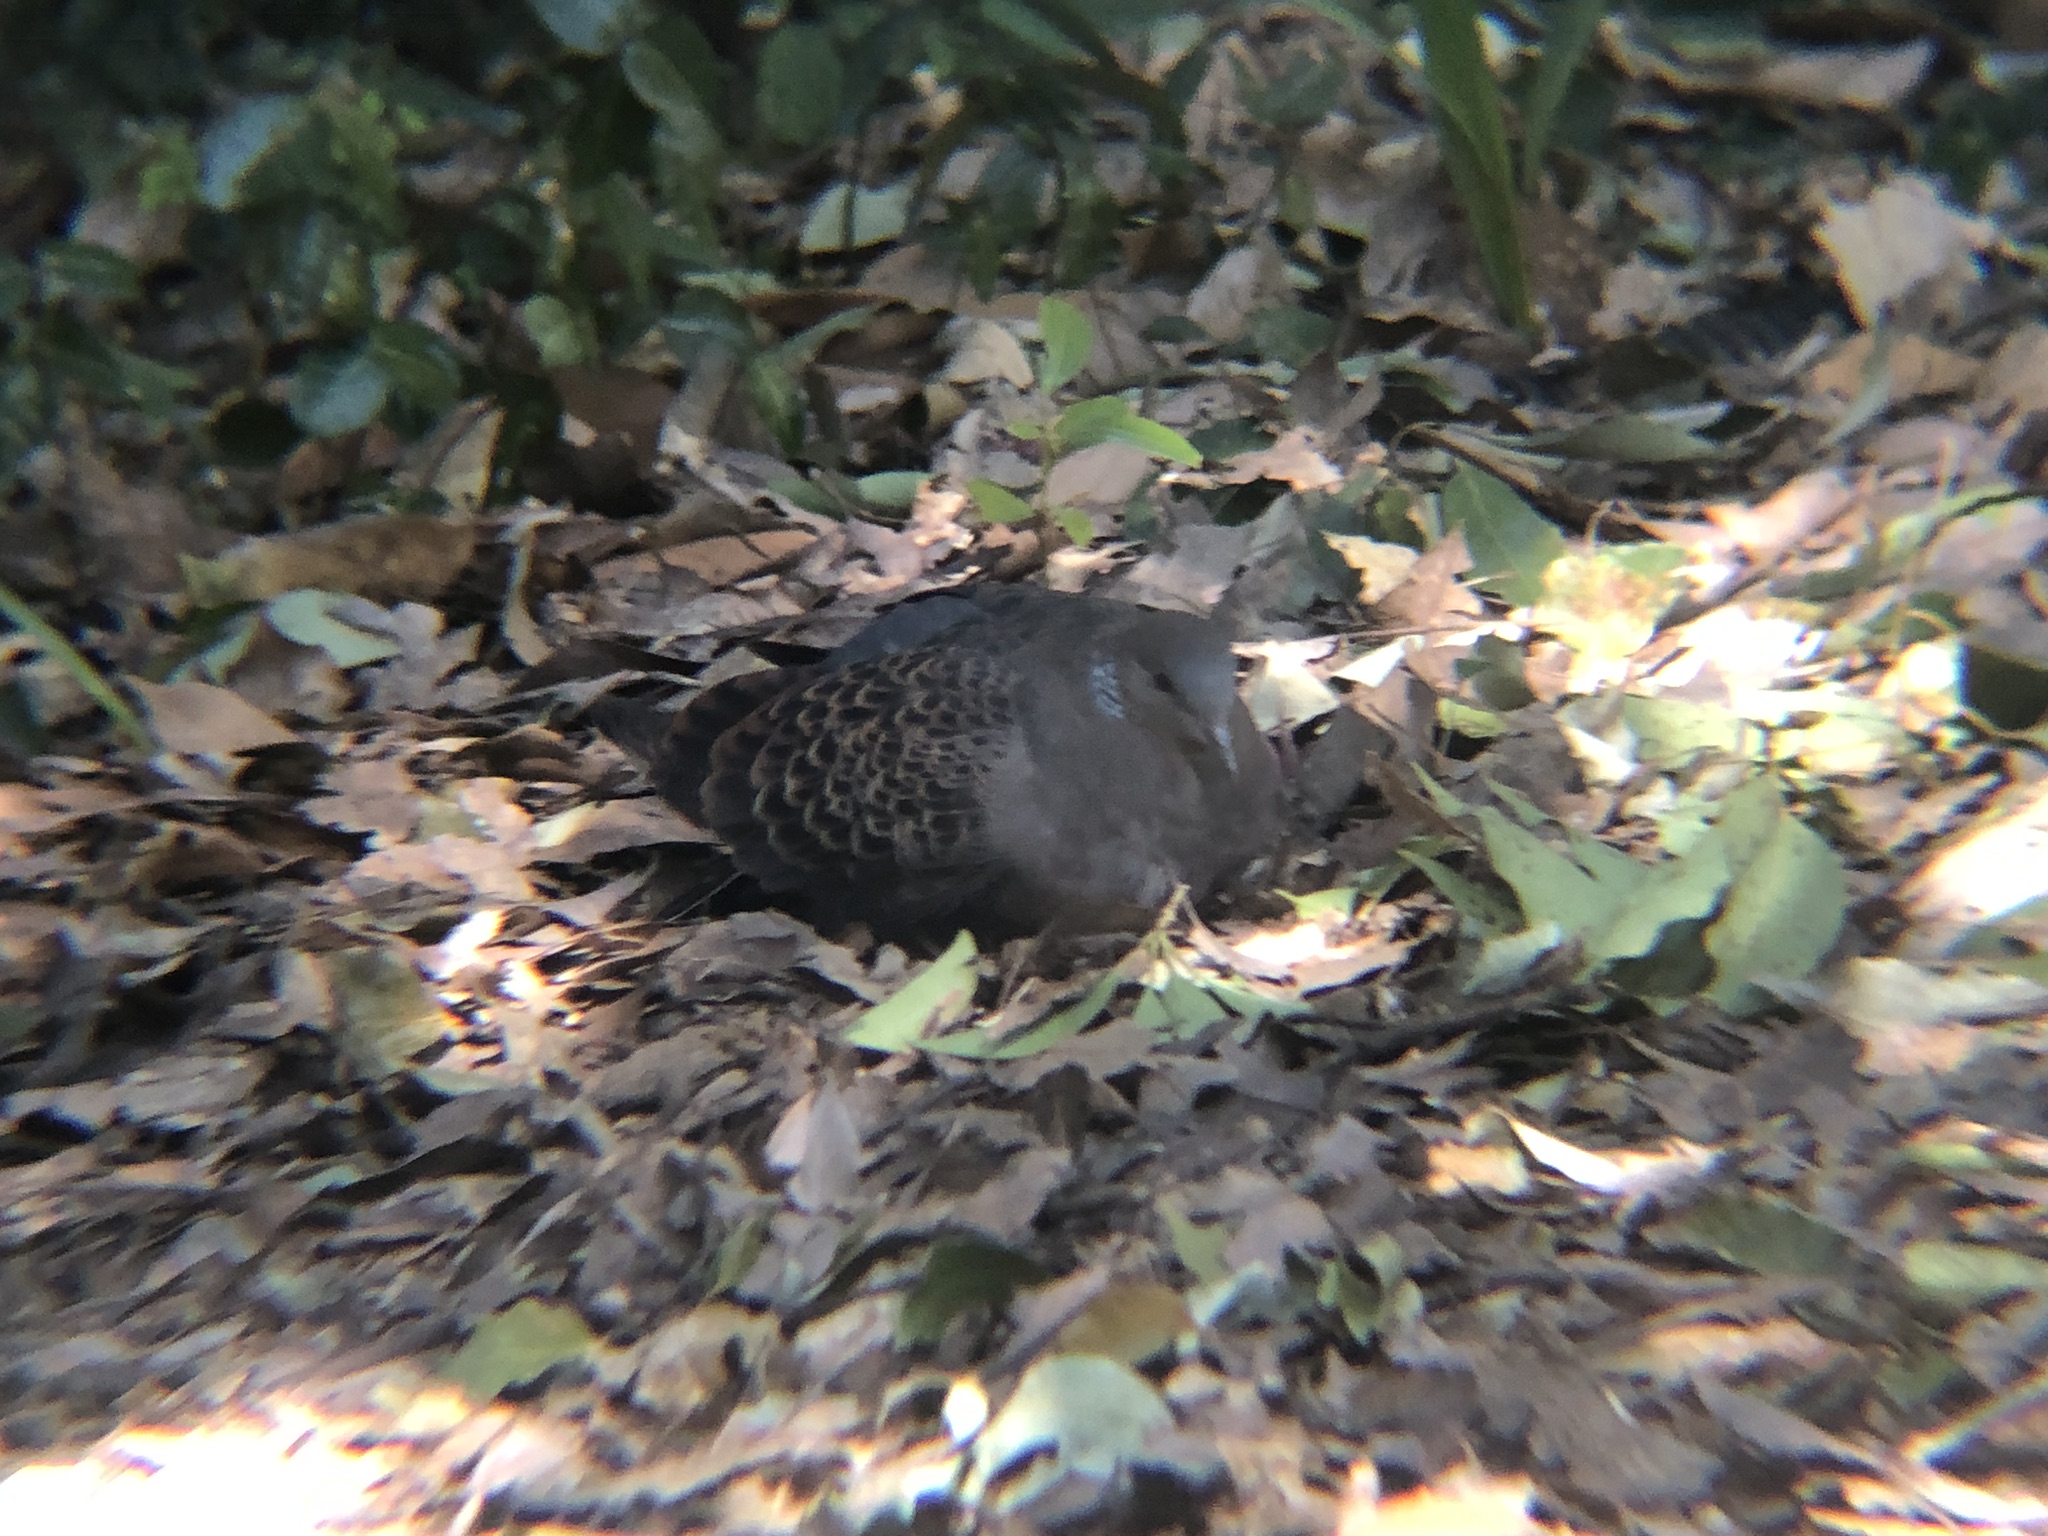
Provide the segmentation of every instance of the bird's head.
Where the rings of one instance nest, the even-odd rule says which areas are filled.
[[[1190,615],[1135,610],[1117,634],[1103,637],[1088,653],[1088,688],[1091,701],[1104,714],[1196,739],[1217,750],[1232,773],[1237,769],[1234,721],[1237,704],[1234,659],[1219,629]]]

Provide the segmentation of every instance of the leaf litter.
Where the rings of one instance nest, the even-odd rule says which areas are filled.
[[[516,506],[487,495],[507,417],[484,398],[449,406],[423,444],[308,437],[276,478],[292,496],[332,495],[366,465],[445,502],[224,539],[82,427],[42,460],[30,523],[98,506],[65,541],[24,534],[5,574],[40,593],[103,595],[62,648],[18,628],[0,656],[13,709],[0,805],[0,1292],[7,1296],[0,1514],[162,1520],[234,1481],[322,1513],[417,1528],[899,1529],[923,1511],[1011,1530],[1090,1522],[1276,1530],[2021,1530],[2039,1525],[2041,1089],[2039,428],[2041,326],[1999,321],[2040,294],[2027,214],[1855,155],[1798,155],[1720,179],[1675,152],[1605,165],[1532,266],[1549,363],[1496,321],[1462,251],[1398,44],[1312,113],[1318,63],[1370,44],[1296,15],[1233,22],[1182,124],[1233,242],[1198,259],[1158,228],[1149,255],[1048,301],[945,284],[909,181],[817,191],[790,231],[855,281],[811,310],[789,289],[782,359],[832,401],[851,464],[889,462],[905,399],[931,407],[910,487],[803,472],[770,431],[656,366],[561,364],[561,493]],[[653,800],[581,712],[605,691],[712,681],[846,638],[884,598],[1038,570],[1051,583],[1230,614],[1260,638],[1246,688],[1260,723],[1297,750],[1311,826],[1259,895],[1105,955],[906,951],[745,907],[704,833]],[[1597,45],[1634,123],[1683,134],[1719,100],[1894,118],[1926,87],[1931,41],[1702,49],[1610,17]],[[95,667],[141,705],[150,756],[102,737]],[[991,144],[947,164],[934,194],[963,204],[997,172]],[[662,509],[625,518],[589,506],[636,485]],[[344,371],[294,411],[352,409]],[[1340,301],[1341,325],[1305,326],[1300,294]]]

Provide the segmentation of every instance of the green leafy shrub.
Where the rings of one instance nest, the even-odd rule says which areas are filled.
[[[620,356],[658,337],[687,368],[714,347],[734,358],[764,426],[792,452],[805,436],[801,373],[828,335],[784,336],[757,319],[745,301],[902,231],[947,155],[985,133],[999,140],[971,199],[946,205],[934,238],[986,286],[1018,248],[1037,247],[1049,202],[1061,222],[1053,275],[1069,282],[1101,266],[1118,216],[1095,171],[1095,114],[1106,102],[1128,118],[1164,177],[1179,166],[1171,95],[1125,70],[1109,39],[1170,9],[1158,0],[1000,0],[682,9],[630,0],[530,0],[528,7],[470,8],[172,0],[147,8],[72,0],[0,14],[0,51],[24,85],[9,141],[34,148],[21,173],[86,206],[183,221],[175,242],[122,254],[63,240],[0,257],[0,479],[11,479],[69,402],[137,411],[150,432],[270,442],[344,435],[378,421],[413,435],[466,396],[490,392],[513,403],[501,463],[552,428],[551,370]],[[132,335],[168,302],[236,334],[228,346]]]

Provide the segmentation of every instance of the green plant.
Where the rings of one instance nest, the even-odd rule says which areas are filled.
[[[1042,346],[1037,369],[1037,402],[1043,413],[1041,419],[1015,422],[1008,428],[1014,437],[1043,444],[1043,474],[1033,499],[1029,501],[991,480],[977,477],[966,488],[984,518],[1000,523],[1039,521],[1059,527],[1077,544],[1086,546],[1094,535],[1088,514],[1072,506],[1047,505],[1046,488],[1055,465],[1070,453],[1107,442],[1125,443],[1158,458],[1194,467],[1203,457],[1180,433],[1142,416],[1120,395],[1089,397],[1055,408],[1051,398],[1082,372],[1093,346],[1093,329],[1086,316],[1070,303],[1050,296],[1040,304],[1039,321]]]
[[[1569,93],[1608,6],[1597,0],[1565,0],[1547,9],[1536,69],[1520,109],[1520,153],[1512,152],[1509,129],[1511,108],[1488,58],[1481,15],[1471,0],[1416,0],[1412,8],[1422,47],[1421,85],[1431,103],[1454,191],[1464,210],[1496,305],[1508,322],[1527,329],[1533,322],[1527,261],[1522,246],[1516,198],[1539,194],[1546,155]],[[1326,0],[1316,8],[1371,36],[1377,30],[1336,0]]]
[[[1848,884],[1840,858],[1789,806],[1778,778],[1761,774],[1714,801],[1707,820],[1674,818],[1663,828],[1663,850],[1647,863],[1571,828],[1560,827],[1526,799],[1498,784],[1489,786],[1504,807],[1468,805],[1425,779],[1424,787],[1440,810],[1471,825],[1487,879],[1480,882],[1443,864],[1434,851],[1404,851],[1486,941],[1467,986],[1473,992],[1510,991],[1554,951],[1571,954],[1582,979],[1600,979],[1664,1011],[1702,994],[1733,1013],[1755,1012],[1771,999],[1763,981],[1804,979],[1826,958],[1846,921]]]
[[[1485,274],[1504,319],[1524,328],[1532,323],[1528,270],[1519,232],[1513,172],[1500,89],[1488,65],[1477,10],[1470,0],[1417,0],[1417,18],[1423,42],[1425,74],[1451,180],[1471,226]]]
[[[1115,103],[1163,179],[1178,174],[1177,115],[1167,90],[1128,71],[1111,39],[1172,9],[1161,0],[1010,0],[681,8],[624,0],[539,0],[505,10],[392,7],[369,14],[339,0],[169,0],[142,13],[89,0],[0,11],[0,55],[24,84],[20,111],[37,148],[7,183],[80,187],[88,204],[178,219],[176,247],[135,262],[81,242],[49,242],[31,261],[0,256],[0,483],[53,431],[66,402],[138,411],[156,433],[187,436],[205,457],[277,458],[298,439],[340,437],[379,422],[413,436],[463,398],[493,394],[510,406],[498,458],[507,473],[553,438],[555,369],[618,358],[661,340],[689,367],[709,349],[725,354],[770,433],[792,453],[810,441],[805,374],[834,327],[782,334],[747,303],[905,229],[952,150],[985,135],[995,150],[972,197],[938,206],[929,236],[988,284],[1016,249],[1040,250],[1049,186],[1059,222],[1049,274],[1079,281],[1100,268],[1120,217],[1095,169],[1097,111]],[[159,314],[165,297],[241,319],[233,344],[193,360],[128,338],[125,327]],[[735,175],[794,191],[770,201],[734,195]]]

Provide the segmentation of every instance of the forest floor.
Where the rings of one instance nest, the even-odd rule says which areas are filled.
[[[1963,46],[1931,22],[1688,56],[1610,19],[1588,64],[1613,92],[1607,147],[1522,215],[1540,341],[1495,318],[1409,69],[1306,8],[1222,26],[1179,124],[1200,189],[1086,283],[1009,273],[984,297],[914,217],[883,236],[805,229],[812,275],[747,294],[753,324],[803,345],[762,356],[639,354],[549,367],[551,443],[507,489],[508,396],[479,391],[404,433],[298,378],[291,451],[222,469],[131,420],[74,410],[23,460],[0,561],[17,624],[0,653],[0,1529],[675,1531],[2024,1532],[2048,1528],[2048,593],[2047,386],[2041,139],[2015,138],[1970,199],[1920,163]],[[1241,639],[1246,701],[1333,816],[1254,891],[1061,967],[1027,945],[909,950],[760,907],[582,712],[618,686],[672,690],[834,644],[903,596],[995,578],[1217,613]],[[176,315],[122,299],[129,357],[217,346],[232,308],[179,233],[107,193],[73,231],[197,294]],[[956,150],[933,195],[965,200],[1001,157],[998,134]],[[1105,114],[1098,193],[1147,196]],[[1305,123],[1271,99],[1307,77],[1335,82]],[[801,456],[774,429],[775,398],[810,424]],[[364,507],[366,477],[415,498]]]

